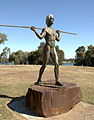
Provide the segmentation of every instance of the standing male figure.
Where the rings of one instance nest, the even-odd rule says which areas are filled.
[[[61,87],[62,83],[61,85],[58,80],[59,80],[59,66],[58,59],[55,47],[55,43],[56,39],[58,42],[60,39],[60,34],[59,30],[55,31],[57,30],[52,29],[52,27],[51,27],[54,22],[54,16],[50,14],[46,17],[46,23],[47,27],[45,27],[42,31],[40,35],[34,28],[33,26],[31,29],[32,30],[33,30],[39,39],[45,38],[46,43],[43,50],[43,63],[41,68],[40,69],[39,73],[39,77],[36,83],[34,84],[40,84],[41,82],[41,78],[45,68],[46,68],[46,66],[50,56],[51,56],[52,59],[55,66],[54,70],[55,76],[55,83],[56,85],[60,85]]]

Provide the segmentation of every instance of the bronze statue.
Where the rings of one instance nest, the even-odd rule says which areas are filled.
[[[65,33],[74,35],[78,35],[75,33],[67,32],[59,30],[55,30],[51,28],[53,27],[51,27],[54,22],[54,16],[50,14],[46,17],[46,21],[47,27],[43,28],[45,29],[39,28],[38,28],[31,26],[32,27],[28,26],[24,26],[10,25],[0,25],[0,26],[7,27],[12,27],[27,28],[31,28],[31,30],[33,30],[39,39],[45,38],[46,42],[46,44],[43,51],[43,64],[41,68],[40,69],[39,73],[39,77],[36,83],[34,84],[38,84],[41,83],[41,78],[45,68],[46,68],[47,63],[50,56],[51,56],[52,59],[54,63],[55,67],[54,69],[55,77],[56,82],[55,83],[56,85],[60,85],[61,87],[61,85],[58,80],[59,80],[59,68],[58,59],[55,47],[55,43],[56,39],[58,42],[60,39],[60,33]],[[37,29],[42,29],[42,31],[40,35],[36,30]]]
[[[41,78],[45,68],[46,68],[46,66],[50,56],[51,56],[51,57],[53,61],[55,66],[54,70],[55,76],[55,84],[58,85],[63,85],[61,84],[60,84],[58,80],[59,80],[59,67],[58,58],[55,47],[55,43],[56,39],[58,42],[60,39],[60,34],[59,30],[55,30],[51,27],[54,22],[54,16],[50,14],[46,17],[46,21],[47,27],[45,27],[42,31],[40,35],[33,26],[32,28],[31,26],[31,30],[33,30],[39,39],[45,38],[46,43],[43,51],[43,64],[41,68],[40,69],[39,73],[39,77],[36,83],[34,84],[40,84],[41,82]]]
[[[59,67],[57,54],[55,48],[55,43],[56,39],[58,42],[60,39],[60,33],[65,33],[74,35],[78,35],[75,33],[67,32],[59,30],[55,30],[51,28],[53,27],[51,27],[54,22],[54,16],[50,14],[46,17],[46,21],[47,27],[43,28],[45,29],[39,28],[38,28],[31,26],[32,27],[28,26],[24,26],[10,25],[0,25],[0,26],[7,27],[11,27],[26,28],[31,28],[31,30],[33,30],[39,39],[45,38],[46,42],[46,44],[43,51],[43,64],[41,68],[39,73],[39,77],[36,83],[34,84],[38,84],[41,83],[41,78],[43,73],[48,61],[49,57],[51,56],[52,59],[54,63],[55,67],[54,70],[56,83],[55,81],[56,86],[57,85],[62,85],[58,82],[59,78]],[[40,35],[36,30],[37,29],[42,29],[42,31]]]

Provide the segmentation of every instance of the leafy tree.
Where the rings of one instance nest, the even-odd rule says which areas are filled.
[[[89,47],[88,45],[88,49],[85,54],[84,63],[83,65],[86,66],[94,66],[94,46],[90,45]]]
[[[81,66],[82,65],[83,65],[85,53],[85,47],[83,46],[82,46],[78,47],[78,49],[74,52],[76,52],[75,61],[75,65]]]
[[[78,65],[89,66],[94,66],[94,46],[90,45],[89,44],[87,51],[85,51],[85,47],[83,46],[79,47],[76,51],[75,64],[76,65],[80,66]]]
[[[39,49],[35,51],[31,51],[29,55],[28,60],[29,64],[38,64],[36,65],[41,64],[42,64],[43,58],[43,49],[45,45],[45,43],[43,42],[39,44],[41,45],[37,48]]]
[[[22,50],[18,50],[20,51],[14,52],[10,55],[9,60],[10,62],[14,62],[16,64],[27,64],[28,62],[28,52],[23,52]]]
[[[0,44],[3,43],[8,40],[7,37],[7,35],[2,33],[0,33]]]
[[[38,50],[34,51],[31,51],[28,58],[28,63],[31,64],[38,64],[36,65],[41,64],[41,56],[40,58],[41,54],[41,52],[40,54]]]
[[[8,55],[10,52],[10,48],[6,47],[3,49],[3,52],[1,52],[0,57],[0,62],[8,62]],[[4,44],[4,42],[8,40],[7,37],[7,35],[2,33],[0,33],[0,44]]]
[[[2,50],[4,51],[0,54],[0,62],[5,62],[3,63],[8,62],[9,62],[10,49],[11,48],[6,47]]]

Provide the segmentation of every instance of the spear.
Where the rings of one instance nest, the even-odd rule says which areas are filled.
[[[0,25],[0,26],[7,27],[16,27],[25,28],[29,28],[40,29],[44,29],[42,28],[38,28],[31,26],[32,27],[28,26],[22,26],[10,25]],[[75,35],[78,35],[75,33],[67,32],[59,30],[59,32],[64,33]]]

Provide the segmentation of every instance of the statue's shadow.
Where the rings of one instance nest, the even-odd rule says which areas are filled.
[[[13,99],[7,104],[8,108],[9,108],[14,111],[15,111],[20,114],[24,116],[25,115],[27,115],[35,117],[43,117],[39,115],[40,114],[34,113],[34,111],[27,108],[26,105],[26,97],[24,96],[16,97],[12,97],[5,95],[0,95],[0,98],[8,98]]]

